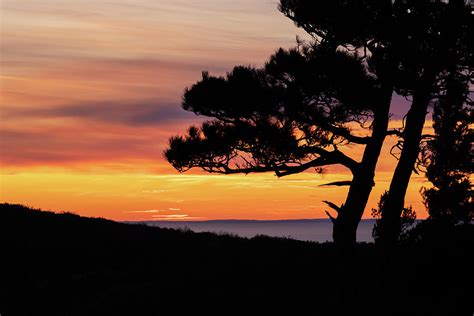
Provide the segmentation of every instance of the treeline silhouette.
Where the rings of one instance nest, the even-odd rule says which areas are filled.
[[[8,315],[175,315],[191,309],[194,314],[204,311],[225,315],[239,312],[243,314],[270,314],[277,311],[293,315],[309,313],[316,315],[472,315],[473,280],[471,255],[474,244],[474,230],[472,225],[449,226],[446,230],[418,231],[415,236],[389,253],[373,244],[360,243],[349,252],[330,243],[317,243],[259,236],[249,239],[228,235],[220,235],[121,223],[99,218],[89,218],[67,213],[56,213],[37,210],[20,205],[0,204],[0,238],[2,267],[0,274],[0,314]]]

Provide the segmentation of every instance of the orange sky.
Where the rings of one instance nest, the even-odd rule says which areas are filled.
[[[0,160],[2,172],[0,176],[0,198],[1,202],[22,203],[46,209],[71,211],[81,214],[123,220],[180,219],[278,219],[326,217],[321,200],[328,199],[339,203],[343,202],[347,188],[322,188],[320,184],[350,177],[342,168],[332,167],[323,175],[307,173],[280,179],[271,174],[228,176],[209,175],[198,171],[180,175],[163,160],[162,152],[169,136],[185,131],[188,125],[203,120],[182,110],[179,105],[183,89],[200,78],[202,70],[208,70],[213,74],[223,74],[237,64],[260,66],[277,47],[293,47],[296,34],[303,35],[290,21],[277,11],[275,1],[233,0],[115,0],[106,2],[89,0],[78,1],[66,0],[3,0],[1,11],[1,93]],[[379,197],[388,185],[396,160],[387,153],[393,140],[389,140],[378,166],[377,179],[368,210],[375,205]],[[422,176],[413,177],[406,202],[413,205],[421,217],[426,216],[419,192],[420,187],[428,185]],[[406,109],[406,104],[399,97],[393,102],[394,125]],[[349,148],[356,157],[360,149]]]

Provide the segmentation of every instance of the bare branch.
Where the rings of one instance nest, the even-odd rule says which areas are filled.
[[[358,136],[351,134],[349,130],[346,128],[339,127],[329,124],[324,124],[324,126],[323,127],[332,133],[338,136],[345,138],[347,141],[358,144],[366,144],[370,141],[371,137],[367,136]]]
[[[352,183],[353,182],[349,180],[347,181],[337,181],[324,184],[318,185],[321,186],[350,186]]]
[[[425,134],[421,135],[422,140],[429,139],[433,139],[437,138],[436,135],[428,134]]]
[[[395,130],[389,130],[386,132],[386,136],[390,136],[395,135],[395,136],[403,138],[404,137],[403,132],[397,129],[393,129]]]
[[[359,165],[359,163],[345,154],[338,150],[328,151],[322,148],[318,147],[307,147],[303,148],[305,152],[317,154],[327,159],[328,163],[325,165],[336,164],[340,164],[346,167],[354,173],[354,172]]]
[[[395,159],[399,160],[399,158],[395,153],[395,149],[397,149],[401,152],[403,150],[403,146],[404,142],[401,140],[399,140],[396,144],[392,146],[391,150],[390,148],[390,153]]]
[[[304,153],[312,153],[320,156],[305,163],[299,163],[296,165],[289,165],[285,163],[278,164],[276,163],[271,163],[264,165],[254,165],[248,164],[247,167],[241,167],[237,166],[233,167],[229,167],[229,161],[223,161],[210,163],[209,161],[206,161],[195,164],[194,167],[199,167],[210,173],[229,174],[239,174],[260,173],[272,171],[279,177],[287,176],[293,174],[299,173],[311,168],[315,168],[329,165],[338,164],[345,166],[354,173],[359,164],[359,163],[337,150],[330,151],[317,147],[308,147],[304,148]]]
[[[339,213],[341,209],[342,208],[333,203],[329,201],[325,200],[321,201],[326,204],[337,212]]]
[[[332,222],[333,223],[335,223],[336,219],[337,218],[335,218],[327,211],[324,212],[328,215],[328,216]]]

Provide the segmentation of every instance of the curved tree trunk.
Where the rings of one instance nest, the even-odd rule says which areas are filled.
[[[404,131],[404,141],[402,151],[391,181],[389,189],[381,215],[379,237],[378,242],[389,245],[397,241],[401,231],[400,218],[404,207],[406,191],[420,150],[420,143],[428,106],[431,99],[430,89],[426,86],[414,92],[412,105],[407,114],[406,121],[406,127]]]
[[[351,246],[356,244],[356,233],[358,225],[361,219],[374,184],[375,169],[387,132],[389,117],[389,112],[392,95],[392,88],[385,88],[380,105],[374,112],[373,127],[371,138],[365,148],[361,162],[354,174],[345,203],[339,208],[337,218],[334,219],[333,234],[333,238],[335,243],[342,246]]]

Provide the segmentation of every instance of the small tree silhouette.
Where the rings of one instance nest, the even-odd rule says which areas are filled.
[[[441,221],[454,225],[460,223],[469,223],[473,220],[474,212],[472,189],[469,176],[474,170],[474,155],[473,151],[474,133],[472,126],[474,119],[473,102],[465,102],[469,94],[467,78],[460,73],[452,73],[446,81],[446,93],[434,104],[433,123],[435,137],[428,141],[425,150],[425,160],[428,165],[426,175],[434,187],[423,190],[424,202],[429,214],[429,219]]]
[[[415,211],[412,206],[404,207],[401,214],[400,219],[400,233],[398,237],[401,240],[410,230],[415,222],[417,216]],[[371,212],[372,217],[380,219],[383,211],[385,207],[385,202],[389,192],[385,191],[380,198],[378,203],[377,208],[373,208]],[[380,225],[379,219],[375,224],[373,228],[372,235],[374,240],[378,240],[382,236],[384,232],[381,230],[383,229]]]

